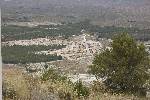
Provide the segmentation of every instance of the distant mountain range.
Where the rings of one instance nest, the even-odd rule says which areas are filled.
[[[0,2],[0,6],[2,9],[2,20],[4,19],[5,21],[10,20],[18,20],[23,19],[26,21],[30,20],[39,21],[63,21],[67,22],[67,21],[71,22],[81,20],[88,19],[92,20],[93,23],[96,24],[104,26],[110,25],[121,26],[128,26],[132,24],[132,26],[145,28],[149,28],[150,24],[150,0],[1,0]]]

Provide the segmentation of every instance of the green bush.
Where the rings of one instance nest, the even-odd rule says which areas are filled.
[[[119,92],[132,93],[136,94],[138,92],[139,95],[141,90],[141,95],[145,94],[144,93],[143,91],[145,90],[143,86],[148,79],[149,79],[149,75],[147,72],[150,67],[150,61],[149,57],[148,52],[145,51],[145,48],[143,44],[137,44],[134,39],[127,34],[121,34],[116,36],[113,39],[112,45],[112,49],[109,50],[107,49],[103,52],[96,55],[93,62],[93,65],[89,66],[90,70],[88,71],[93,74],[97,77],[104,78],[106,78],[105,82],[104,80],[105,85],[111,89],[115,92]]]
[[[77,92],[77,96],[80,98],[81,97],[88,97],[90,93],[88,88],[83,85],[82,83],[83,82],[79,80],[79,81],[76,82],[74,87],[74,91]]]
[[[68,78],[65,76],[61,75],[53,69],[51,68],[49,69],[48,70],[44,72],[44,75],[43,73],[41,77],[42,81],[52,80],[53,81],[64,81]]]

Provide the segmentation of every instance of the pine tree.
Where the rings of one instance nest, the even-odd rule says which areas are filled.
[[[145,50],[145,46],[142,44],[137,44],[135,40],[127,34],[124,34],[124,33],[114,37],[111,46],[112,49],[108,50],[109,49],[103,50],[105,51],[96,55],[91,66],[89,66],[90,70],[88,71],[96,76],[96,77],[101,78],[105,78],[105,82],[104,80],[105,85],[116,92],[137,93],[138,91],[141,95],[141,93],[145,94],[145,92],[142,92],[144,87],[143,86],[145,83],[149,78],[148,70],[150,67],[150,61],[148,53]]]

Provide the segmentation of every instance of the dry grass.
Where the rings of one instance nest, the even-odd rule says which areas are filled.
[[[5,92],[12,89],[15,96],[12,98],[9,97],[8,94],[5,96],[4,100],[149,100],[145,98],[140,98],[128,95],[114,95],[107,93],[103,93],[102,91],[98,92],[95,91],[91,89],[90,92],[90,96],[87,98],[78,98],[76,93],[73,90],[73,85],[68,83],[69,82],[53,82],[49,81],[43,82],[38,78],[34,78],[31,76],[24,74],[23,73],[21,69],[15,68],[11,67],[13,68],[9,68],[3,69],[3,86],[5,90]],[[8,93],[10,93],[9,91]]]
[[[5,90],[6,94],[6,95],[10,95],[8,94],[10,89],[14,91],[15,93],[13,98],[21,98],[19,99],[24,98],[26,98],[29,94],[28,86],[27,85],[27,80],[26,82],[25,77],[23,73],[21,73],[22,71],[16,68],[6,68],[8,69],[3,69],[3,86],[6,91]]]
[[[95,94],[91,95],[89,99],[87,100],[149,100],[145,98],[141,98],[129,95],[120,95],[122,94],[118,95],[114,95],[107,93],[103,93],[105,94],[98,93],[100,94]]]

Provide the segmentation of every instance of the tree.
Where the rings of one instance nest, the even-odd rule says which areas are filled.
[[[100,53],[96,55],[91,66],[88,67],[90,68],[89,72],[93,74],[97,77],[105,79],[104,81],[105,85],[116,92],[120,92],[137,93],[137,92],[141,94],[143,90],[143,86],[145,83],[149,78],[148,69],[150,68],[150,64],[149,61],[150,61],[149,57],[148,52],[145,51],[145,48],[143,44],[137,44],[135,40],[127,34],[123,33],[123,34],[118,35],[113,38],[113,41],[111,45],[111,49],[109,50],[107,49]]]

